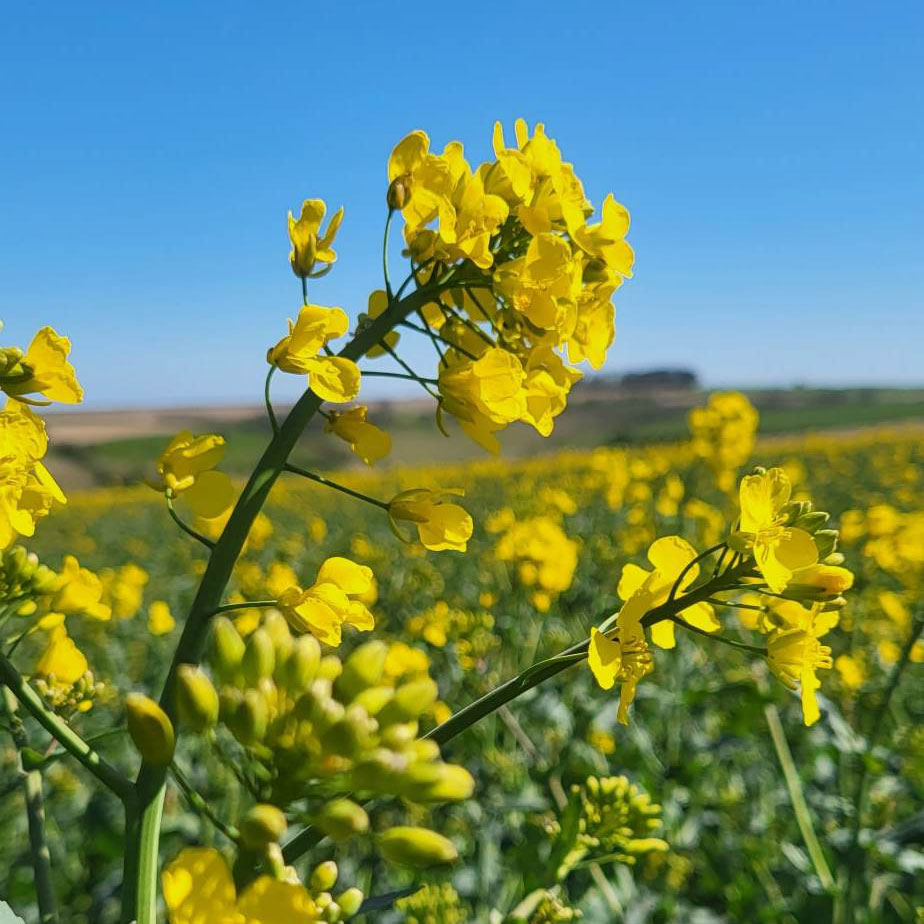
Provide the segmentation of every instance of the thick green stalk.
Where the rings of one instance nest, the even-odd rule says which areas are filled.
[[[177,668],[184,663],[198,664],[204,647],[210,621],[220,604],[232,572],[254,520],[264,505],[274,483],[285,469],[289,456],[308,423],[320,408],[321,399],[309,390],[304,393],[280,425],[244,488],[219,539],[215,542],[166,678],[160,703],[172,721],[175,716],[174,681]],[[167,769],[144,762],[135,785],[140,813],[139,824],[126,826],[129,839],[125,856],[123,922],[137,920],[138,924],[156,924],[156,878],[159,829]],[[432,299],[440,286],[422,288],[392,304],[377,318],[361,330],[337,355],[357,361],[407,315]]]
[[[38,770],[32,770],[24,775],[23,785],[27,814],[29,835],[35,886],[41,924],[55,924],[58,920],[57,906],[53,889],[51,874],[50,854],[46,837],[42,773]]]

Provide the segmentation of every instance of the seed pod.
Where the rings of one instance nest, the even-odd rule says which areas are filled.
[[[128,730],[137,749],[145,761],[156,766],[166,766],[172,760],[175,748],[175,732],[169,718],[157,703],[141,693],[132,692],[125,697]]]
[[[409,826],[400,826],[389,829],[379,837],[379,846],[385,859],[397,865],[420,869],[453,862],[459,855],[452,842],[445,837],[429,829]]]
[[[309,883],[312,891],[317,892],[325,892],[330,890],[335,884],[339,874],[337,865],[334,861],[330,860],[321,863],[313,870],[310,876]]]
[[[209,662],[215,674],[219,680],[225,683],[232,683],[240,667],[246,645],[231,620],[224,616],[219,616],[214,620],[210,639]]]
[[[354,887],[346,890],[336,897],[336,901],[344,915],[345,919],[351,917],[357,913],[363,902],[364,898],[364,893],[359,889]]]
[[[430,708],[436,701],[438,697],[438,686],[430,677],[405,683],[398,687],[393,698],[378,716],[381,725],[385,726],[398,722],[404,722],[416,719]]]
[[[177,710],[180,722],[196,733],[201,733],[216,722],[219,714],[219,696],[208,676],[200,667],[189,664],[181,664],[177,671],[177,684],[176,688]]]
[[[256,686],[259,680],[271,676],[275,665],[275,650],[272,639],[267,631],[261,627],[252,632],[247,641],[241,665],[244,681],[251,686]]]
[[[285,833],[288,826],[285,816],[282,811],[272,804],[260,803],[252,807],[241,820],[239,830],[242,842],[247,847],[254,849],[262,848],[271,843],[277,843]]]
[[[315,824],[335,841],[343,841],[356,834],[365,832],[369,826],[369,819],[367,814],[361,806],[349,799],[341,798],[328,802],[315,819]]]
[[[383,675],[388,646],[382,641],[374,640],[361,645],[347,658],[342,671],[334,686],[338,698],[345,702],[349,702],[364,689],[377,685]]]

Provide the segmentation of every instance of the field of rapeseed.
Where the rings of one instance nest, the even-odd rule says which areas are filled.
[[[290,461],[312,417],[369,467],[390,455],[391,438],[355,400],[365,377],[409,378],[434,399],[435,424],[497,455],[500,432],[518,422],[548,436],[585,364],[599,369],[613,340],[614,295],[632,272],[628,213],[610,194],[596,210],[544,127],[516,123],[513,148],[496,125],[492,161],[472,170],[456,141],[435,155],[424,132],[411,132],[388,158],[383,284],[356,318],[308,300],[338,259],[333,246],[344,215],[310,199],[289,219],[290,261],[304,304],[267,355],[265,406],[273,435],[244,485],[222,472],[222,435],[179,432],[151,462],[149,484],[66,498],[44,463],[48,442],[40,408],[83,399],[66,338],[43,326],[28,347],[0,350],[0,641],[3,724],[0,887],[13,909],[30,920],[130,924],[288,924],[369,919],[391,922],[742,921],[920,922],[922,751],[919,696],[924,564],[924,444],[918,430],[755,444],[759,416],[742,394],[718,393],[689,415],[689,439],[674,445],[586,451],[461,466],[320,474]],[[303,395],[282,420],[272,402],[275,374],[305,376]],[[409,274],[394,285],[389,272],[389,232],[401,220]],[[433,370],[414,370],[399,353],[412,333],[433,345]]]
[[[753,654],[684,632],[673,650],[655,650],[653,673],[640,684],[631,726],[620,726],[613,694],[602,692],[581,662],[445,745],[443,754],[475,776],[475,795],[452,808],[432,811],[384,800],[370,809],[378,829],[411,815],[450,837],[461,855],[454,870],[424,877],[431,885],[387,920],[488,920],[493,908],[509,912],[535,889],[549,890],[545,915],[522,920],[566,921],[581,909],[585,920],[826,920],[851,874],[873,920],[912,920],[921,901],[919,815],[924,747],[912,685],[920,682],[921,641],[910,648],[924,561],[924,440],[915,432],[872,431],[761,444],[751,460],[781,465],[795,484],[794,499],[824,496],[855,583],[838,623],[826,636],[834,666],[822,672],[821,720],[805,729],[798,701]],[[385,519],[318,486],[280,485],[253,530],[232,582],[234,600],[257,599],[316,573],[325,558],[343,556],[374,569],[376,637],[392,644],[393,670],[429,671],[440,687],[425,729],[534,663],[586,637],[596,618],[619,607],[617,588],[626,565],[650,568],[645,552],[656,536],[683,534],[705,549],[720,539],[736,509],[735,495],[719,489],[709,447],[692,443],[626,451],[598,450],[507,464],[492,461],[446,470],[400,470],[377,476],[343,475],[343,484],[374,496],[391,496],[412,485],[459,486],[478,525],[466,556],[434,553],[396,541]],[[75,496],[34,546],[44,560],[59,566],[70,553],[98,573],[111,619],[74,618],[71,630],[103,685],[80,726],[92,738],[113,726],[121,693],[162,679],[204,560],[197,546],[174,529],[155,493],[140,486]],[[73,920],[105,920],[117,880],[119,821],[113,807],[86,787],[81,771],[60,760],[46,774],[57,884],[73,905]],[[219,817],[235,817],[242,795],[228,784],[236,764],[204,746],[183,759],[185,774]],[[350,880],[375,895],[422,884],[424,878],[390,871],[356,838],[337,857]],[[222,836],[173,791],[165,807],[165,855],[175,855],[185,843],[222,843]],[[32,883],[25,840],[13,837],[3,846],[6,894],[26,908]],[[733,640],[757,643],[774,613],[721,607],[716,614]],[[610,809],[595,780],[624,776],[646,802],[634,815],[619,788]],[[259,623],[258,610],[242,609],[233,618],[244,637]],[[18,797],[8,794],[1,809],[5,826],[19,816]],[[116,761],[126,748],[114,736],[99,746]],[[347,630],[342,651],[353,650],[365,637]],[[582,832],[565,846],[564,819]],[[313,863],[330,855],[323,844],[313,849]],[[581,808],[563,808],[575,788]]]

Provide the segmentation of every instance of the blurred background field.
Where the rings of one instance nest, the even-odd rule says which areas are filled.
[[[452,884],[451,901],[432,919],[393,909],[366,918],[388,922],[489,921],[492,910],[509,911],[529,888],[554,884],[558,796],[591,776],[625,775],[661,805],[666,851],[576,864],[558,892],[562,916],[580,909],[586,922],[798,922],[839,920],[838,892],[855,888],[869,922],[918,921],[924,897],[924,742],[920,688],[924,645],[908,646],[924,583],[924,436],[916,426],[856,427],[878,408],[913,408],[921,396],[782,392],[763,395],[769,429],[797,429],[822,415],[839,430],[769,438],[758,444],[752,462],[783,465],[801,497],[830,512],[856,583],[838,626],[828,637],[836,667],[822,673],[822,721],[805,729],[798,700],[749,655],[682,632],[675,650],[655,652],[656,670],[640,687],[630,728],[616,724],[616,697],[599,689],[582,663],[475,726],[443,749],[448,759],[468,767],[478,781],[475,798],[431,811],[384,800],[370,809],[376,830],[410,816],[454,838],[463,858],[453,872],[412,877],[387,868],[362,838],[337,851],[344,877],[374,895],[431,882]],[[230,600],[256,599],[293,576],[310,580],[325,557],[343,554],[372,567],[378,580],[376,637],[408,644],[426,657],[446,709],[458,709],[525,667],[574,643],[619,603],[614,591],[625,563],[643,563],[654,536],[681,534],[703,549],[725,534],[736,506],[686,440],[648,444],[642,434],[681,434],[687,407],[704,396],[677,389],[657,395],[578,401],[561,420],[563,436],[578,445],[611,433],[610,445],[568,450],[509,461],[485,457],[449,466],[397,466],[382,473],[350,470],[336,477],[377,498],[420,485],[463,487],[477,527],[468,554],[432,553],[398,542],[377,510],[291,478],[276,486],[232,581]],[[33,546],[54,567],[69,553],[100,572],[116,610],[112,622],[72,621],[71,629],[97,674],[117,689],[158,688],[204,561],[198,546],[176,531],[156,493],[143,486],[109,486],[75,493]],[[106,795],[91,796],[81,772],[63,760],[48,773],[50,839],[59,894],[69,896],[67,921],[95,923],[113,920],[120,845],[117,805]],[[15,834],[0,844],[0,894],[28,909],[31,885],[17,798],[0,801],[0,826]],[[192,741],[182,759],[196,785],[216,809],[233,817],[237,808],[228,764]],[[86,446],[114,465],[93,477],[128,479],[152,459],[164,440],[153,432],[144,438]],[[162,855],[172,857],[183,844],[222,841],[170,791]],[[87,735],[110,728],[121,707],[115,693],[101,698],[79,723]],[[244,465],[265,438],[256,420],[242,426],[231,418],[230,445],[249,432],[250,442],[230,453],[232,470]],[[746,611],[719,613],[733,639],[756,637]],[[424,447],[441,445],[432,423],[403,409]],[[129,767],[132,750],[117,737],[99,745],[113,761]],[[178,626],[154,619],[153,601],[165,601]],[[323,843],[299,869],[330,855]],[[247,632],[256,613],[244,610],[237,625]],[[350,632],[341,650],[349,652],[364,636]],[[855,808],[860,787],[869,799],[861,818]],[[613,412],[601,423],[600,406]]]
[[[262,406],[220,406],[197,408],[140,409],[101,411],[52,411],[46,416],[51,445],[49,455],[57,476],[66,489],[130,483],[152,475],[151,462],[175,433],[184,428],[197,432],[220,432],[230,441],[223,468],[241,477],[248,473],[264,447],[269,429]],[[505,456],[514,458],[565,449],[675,441],[684,438],[688,409],[704,402],[704,394],[691,373],[665,371],[621,377],[594,376],[576,386],[570,398],[568,413],[560,418],[551,437],[545,439],[523,424],[512,426],[502,437]],[[920,426],[924,420],[924,388],[777,388],[746,392],[761,414],[761,431],[764,436],[819,430],[842,430],[888,422]],[[393,435],[393,451],[385,463],[446,462],[479,457],[483,452],[462,435],[447,440],[434,425],[432,405],[426,400],[396,400],[372,403],[373,417]],[[314,421],[308,429],[293,460],[298,464],[324,468],[339,468],[359,463],[342,441],[321,435],[323,422]]]

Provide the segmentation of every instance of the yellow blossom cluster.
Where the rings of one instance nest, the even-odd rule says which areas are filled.
[[[719,487],[726,492],[734,487],[736,471],[749,460],[755,446],[759,415],[746,396],[737,392],[715,392],[710,395],[706,407],[692,409],[689,414],[689,424],[694,452],[708,463],[713,470]]]

